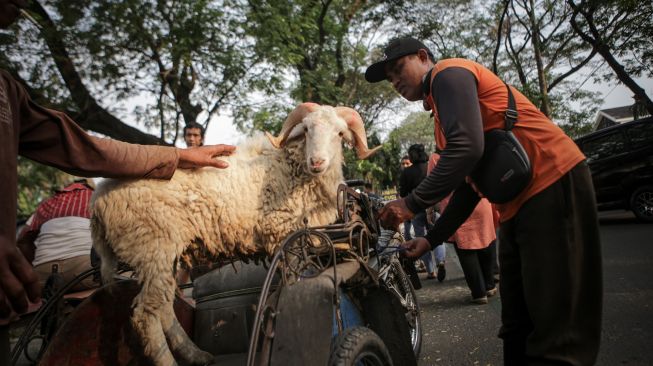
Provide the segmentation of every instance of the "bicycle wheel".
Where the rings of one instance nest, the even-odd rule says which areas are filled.
[[[394,258],[390,264],[390,270],[384,284],[400,301],[406,312],[405,315],[409,326],[411,342],[415,356],[419,355],[421,349],[422,335],[421,318],[416,293],[411,283],[403,269],[398,259]]]

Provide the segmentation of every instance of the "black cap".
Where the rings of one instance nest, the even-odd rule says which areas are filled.
[[[410,37],[400,38],[393,40],[385,47],[382,59],[368,67],[365,73],[365,78],[368,82],[373,83],[381,81],[386,79],[385,68],[387,63],[408,55],[417,53],[419,49],[425,49],[428,53],[430,57],[434,57],[431,52],[421,41]]]

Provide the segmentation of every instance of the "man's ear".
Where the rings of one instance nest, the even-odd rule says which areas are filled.
[[[417,53],[418,57],[419,57],[420,61],[424,62],[430,60],[428,53],[425,49],[419,49]]]

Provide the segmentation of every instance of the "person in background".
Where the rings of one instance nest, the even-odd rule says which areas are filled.
[[[94,190],[94,184],[92,180],[81,179],[55,191],[54,195],[40,203],[26,228],[16,242],[27,259],[32,262],[42,288],[52,273],[58,273],[64,282],[68,283],[80,274],[91,268],[91,255],[92,241],[90,227],[90,216],[89,203]],[[95,282],[92,277],[88,277],[69,290],[69,292],[80,291],[96,287],[100,284]]]
[[[20,155],[43,164],[49,165],[78,176],[100,176],[118,178],[145,178],[170,179],[176,168],[196,168],[206,166],[227,168],[227,162],[214,158],[231,154],[236,147],[225,145],[206,146],[190,149],[178,149],[173,147],[136,145],[114,140],[95,137],[88,134],[64,113],[40,106],[30,99],[24,87],[7,72],[0,69],[0,165],[2,172],[0,183],[0,279],[0,365],[8,364],[9,350],[8,323],[12,314],[21,313],[27,310],[29,302],[39,302],[41,290],[38,278],[32,266],[25,258],[16,245],[17,179],[17,156]],[[10,26],[20,14],[20,9],[28,6],[25,0],[0,0],[0,28],[4,29]]]
[[[495,244],[496,234],[493,217],[493,208],[487,199],[481,199],[470,216],[447,241],[453,243],[460,262],[467,285],[471,292],[471,303],[476,304],[488,304],[488,298],[496,295],[497,291],[493,275],[495,255]],[[437,166],[440,156],[437,152],[430,156],[429,163],[432,171]],[[441,213],[445,214],[451,195],[440,202]],[[446,245],[443,243],[435,248]]]
[[[399,191],[400,197],[406,197],[414,188],[418,186],[422,179],[426,176],[428,157],[422,144],[412,144],[408,150],[408,155],[411,165],[402,170],[399,183]],[[427,223],[426,210],[421,210],[409,221],[410,225],[404,224],[404,236],[405,240],[411,240],[413,236],[410,229],[412,228],[415,236],[422,236],[426,233]],[[415,266],[415,263],[407,263],[410,273]],[[425,262],[426,267],[433,262]],[[422,258],[423,260],[428,259]]]
[[[404,155],[401,159],[400,164],[400,181],[404,170],[411,166],[412,164],[408,155]],[[410,232],[412,229],[412,225],[411,220],[405,220],[403,223],[403,229],[404,237],[405,237],[410,237]],[[400,189],[397,192],[397,198],[401,198],[400,197]],[[409,232],[408,236],[406,234],[406,232]],[[400,187],[400,184],[398,184],[399,186]]]
[[[401,160],[401,166],[400,168],[402,171],[407,168],[411,166],[412,164],[408,155],[404,155]]]
[[[512,200],[498,206],[500,212],[499,249],[501,280],[502,324],[499,335],[503,340],[505,365],[548,364],[590,365],[596,362],[600,343],[603,296],[601,250],[594,190],[590,172],[584,156],[574,141],[546,116],[525,96],[482,65],[467,59],[445,59],[436,61],[431,51],[419,40],[406,37],[392,40],[385,48],[383,58],[366,69],[365,77],[368,82],[389,81],[406,100],[419,102],[432,112],[436,144],[442,151],[440,161],[431,174],[407,197],[387,203],[378,215],[383,226],[391,229],[454,192],[447,208],[426,236],[404,243],[406,257],[416,258],[450,237],[474,210],[480,199],[469,176],[483,155],[486,130],[504,128],[510,90],[514,97],[518,117],[512,132],[523,148],[531,163],[532,175],[530,183]]]
[[[427,274],[427,279],[437,278],[439,282],[443,282],[446,278],[446,244],[444,243],[435,247],[435,249],[426,252],[421,258],[425,263]],[[432,227],[442,211],[442,205],[439,203],[427,209],[427,216],[428,228]],[[427,176],[433,170],[439,158],[439,153],[433,153],[429,158],[427,166]],[[436,267],[437,269],[437,275],[436,272]]]
[[[203,126],[196,122],[192,122],[184,126],[183,131],[184,140],[188,148],[189,147],[198,147],[204,145],[204,140],[205,130]]]
[[[409,147],[407,156],[409,159],[410,164],[405,164],[402,158],[402,165],[405,168],[400,172],[399,183],[399,197],[406,197],[414,188],[418,186],[421,181],[426,175],[428,156],[424,150],[424,146],[420,144],[414,144]],[[412,220],[408,220],[408,224],[404,223],[404,237],[407,241],[412,239],[411,226],[416,236],[423,236],[426,229],[426,211],[417,213]]]

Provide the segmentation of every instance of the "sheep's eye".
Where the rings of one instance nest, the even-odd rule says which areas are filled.
[[[339,136],[342,137],[343,137],[344,133],[341,131],[340,133],[339,131]]]
[[[304,132],[308,132],[308,128],[306,127],[304,127]]]

